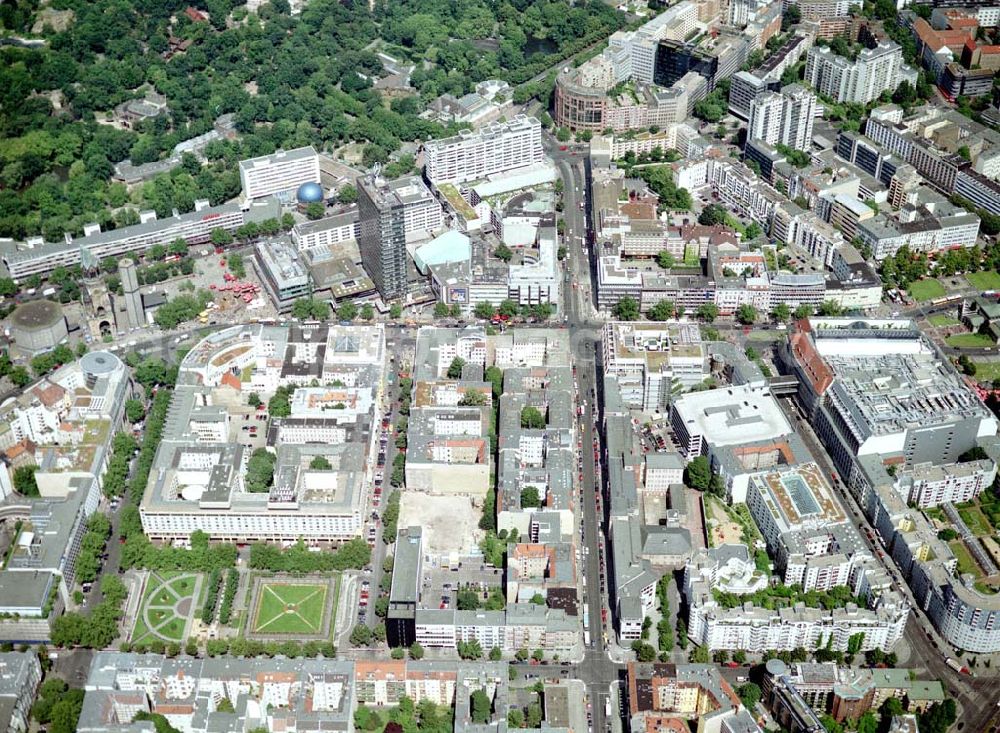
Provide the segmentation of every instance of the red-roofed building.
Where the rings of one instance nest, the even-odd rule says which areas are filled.
[[[977,46],[973,40],[969,39],[963,47],[961,57],[961,63],[965,68],[970,69],[977,66],[983,69],[995,71],[1000,70],[1000,46],[996,45],[983,45]]]
[[[208,21],[208,15],[188,5],[184,12],[187,17],[194,22],[204,22]]]
[[[230,372],[226,372],[220,379],[221,384],[228,386],[238,391],[241,391],[241,383],[239,377],[238,377]]]

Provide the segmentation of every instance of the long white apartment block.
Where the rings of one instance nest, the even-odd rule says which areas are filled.
[[[319,155],[313,147],[308,146],[288,151],[279,151],[271,155],[240,161],[239,166],[241,182],[244,198],[248,200],[293,192],[304,183],[320,183]]]
[[[84,249],[89,260],[100,260],[107,257],[121,257],[131,253],[144,251],[155,245],[165,245],[182,238],[191,246],[208,242],[214,229],[222,229],[232,233],[249,221],[259,222],[280,215],[277,203],[270,199],[244,208],[234,203],[212,207],[205,201],[196,201],[194,211],[157,220],[155,212],[143,212],[142,222],[135,225],[107,231],[97,231],[75,239],[67,235],[64,242],[57,243],[29,242],[1,256],[0,260],[14,281],[21,282],[33,275],[45,275],[58,266],[68,267],[82,263]]]
[[[452,183],[457,184],[485,178],[489,176],[541,162],[544,156],[541,141],[541,124],[537,118],[520,115],[509,121],[494,123],[476,131],[463,130],[457,136],[428,142],[424,145],[427,177],[434,184]]]

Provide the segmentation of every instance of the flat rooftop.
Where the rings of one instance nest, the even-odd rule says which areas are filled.
[[[782,532],[790,531],[801,527],[827,525],[843,522],[846,516],[840,504],[834,497],[818,465],[812,462],[797,465],[791,468],[753,475],[750,486],[762,496]]]
[[[700,434],[710,443],[720,445],[739,444],[787,435],[793,431],[770,390],[742,385],[685,394],[675,400],[673,406],[691,434]]]

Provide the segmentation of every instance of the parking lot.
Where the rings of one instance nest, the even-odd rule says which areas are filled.
[[[445,567],[436,564],[425,568],[422,592],[423,606],[427,608],[456,608],[457,591],[461,588],[472,587],[482,591],[479,601],[485,601],[489,587],[503,587],[503,570],[468,559],[452,567]]]

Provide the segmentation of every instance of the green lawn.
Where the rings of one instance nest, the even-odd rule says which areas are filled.
[[[976,373],[974,378],[978,381],[987,383],[1000,378],[1000,362],[974,361],[976,368]]]
[[[150,575],[131,636],[132,643],[148,643],[156,639],[168,641],[182,641],[189,616],[192,611],[178,613],[178,605],[181,601],[190,600],[188,606],[193,609],[193,595],[197,580],[197,574],[168,571],[161,571]]]
[[[931,278],[921,280],[912,282],[908,287],[908,291],[915,300],[922,302],[946,295],[946,291],[944,287],[938,280]]]
[[[959,509],[959,514],[972,533],[978,537],[992,534],[992,528],[988,520],[978,507],[973,506],[971,507]]]
[[[967,573],[971,573],[977,578],[981,578],[983,573],[962,540],[955,540],[949,543],[949,546],[956,558],[957,562],[957,572],[961,575]]]
[[[254,628],[254,633],[295,634],[317,634],[322,628],[328,588],[327,583],[317,584],[300,584],[264,583],[261,587]]]
[[[988,335],[977,333],[964,333],[962,334],[953,334],[946,339],[946,343],[951,346],[957,348],[983,348],[995,346],[995,343]]]
[[[975,288],[982,290],[995,290],[1000,289],[1000,274],[996,271],[983,271],[985,272],[970,273],[965,276],[967,281]]]
[[[937,327],[947,327],[961,324],[959,320],[950,316],[942,314],[928,316],[928,320],[931,325]]]
[[[179,642],[183,640],[184,631],[186,624],[186,619],[182,619],[178,617],[174,617],[166,624],[157,628],[156,634],[170,641],[175,641]]]

